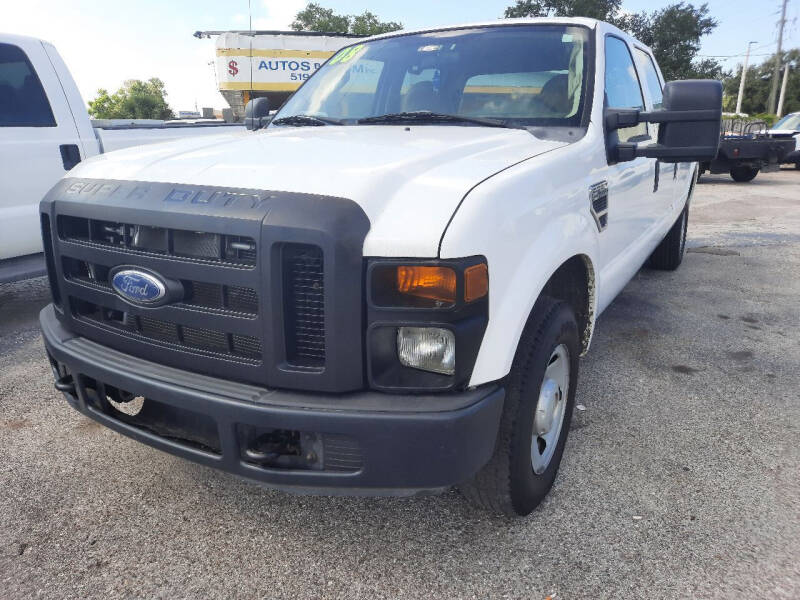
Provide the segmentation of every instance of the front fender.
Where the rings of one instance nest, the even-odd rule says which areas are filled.
[[[592,175],[591,165],[581,165],[581,153],[552,152],[541,159],[520,164],[493,177],[470,192],[453,218],[442,240],[440,256],[444,258],[481,254],[487,257],[490,279],[489,320],[469,385],[477,385],[504,377],[510,370],[521,334],[536,300],[553,273],[570,258],[581,254],[593,272],[598,252],[598,231],[590,214],[588,189]],[[596,293],[590,293],[592,317],[596,312]],[[575,177],[574,173],[586,173],[584,177]]]

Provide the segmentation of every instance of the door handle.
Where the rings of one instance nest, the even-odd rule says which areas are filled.
[[[654,193],[658,191],[660,175],[660,161],[656,160],[655,165],[654,182],[653,191]]]
[[[63,144],[59,146],[64,168],[67,172],[75,166],[81,161],[80,151],[76,144]]]

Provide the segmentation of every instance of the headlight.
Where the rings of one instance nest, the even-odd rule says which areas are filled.
[[[468,383],[488,320],[488,267],[484,257],[475,256],[457,259],[370,259],[367,268],[367,375],[370,387],[388,391],[443,391],[461,388]]]
[[[452,376],[455,372],[455,337],[452,331],[443,328],[429,327],[399,327],[397,335],[397,346],[400,363],[404,366]]]

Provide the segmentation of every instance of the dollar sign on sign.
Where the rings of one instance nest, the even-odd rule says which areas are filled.
[[[238,65],[237,61],[233,60],[230,60],[228,66],[228,70],[230,75],[235,76],[239,71],[237,64]]]

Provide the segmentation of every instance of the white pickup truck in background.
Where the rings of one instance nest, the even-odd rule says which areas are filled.
[[[800,169],[800,112],[794,112],[786,115],[777,122],[768,132],[774,136],[793,136],[795,141],[795,149],[782,158],[784,164],[794,164],[796,169]]]
[[[126,121],[122,120],[91,121],[80,93],[67,67],[53,45],[35,38],[0,33],[0,283],[45,274],[37,205],[45,193],[74,165],[91,156],[123,148],[191,136],[224,134],[244,130],[240,125],[220,122],[190,123],[173,123],[155,120]]]

